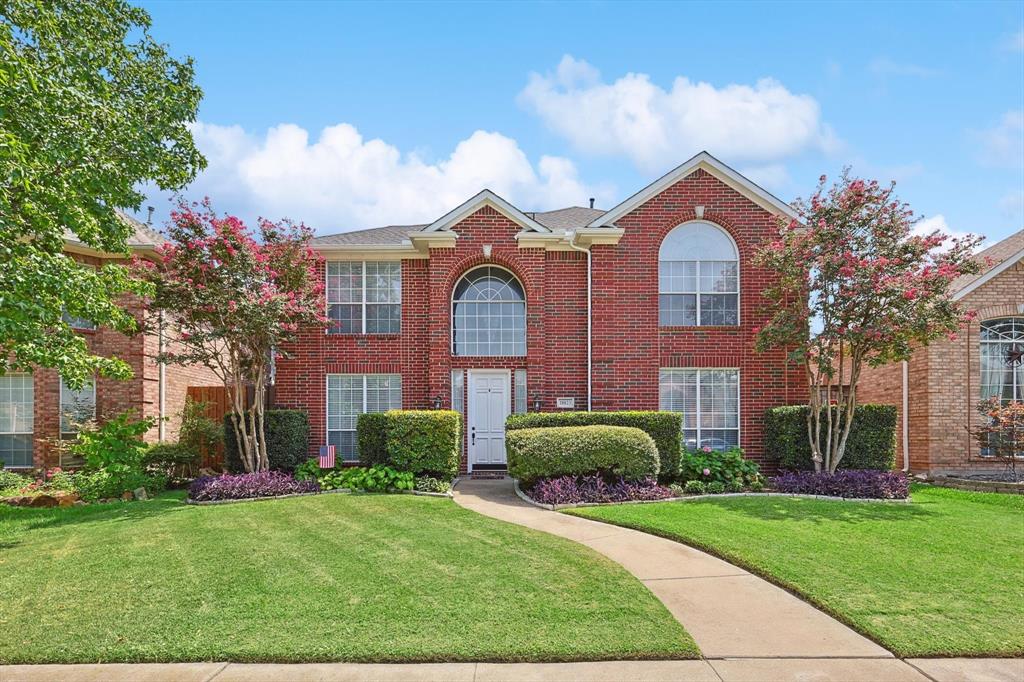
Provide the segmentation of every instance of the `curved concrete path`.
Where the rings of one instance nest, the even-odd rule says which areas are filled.
[[[692,636],[706,658],[819,658],[842,659],[894,658],[890,652],[784,590],[740,568],[685,545],[634,530],[545,510],[526,504],[515,493],[511,479],[477,480],[460,480],[454,491],[455,501],[462,506],[485,515],[570,539],[585,545],[616,561],[643,582],[662,602]]]

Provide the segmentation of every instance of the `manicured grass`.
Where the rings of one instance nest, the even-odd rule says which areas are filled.
[[[854,503],[777,497],[740,497],[703,501],[581,508],[570,513],[643,530],[702,548],[785,586],[902,656],[1019,656],[1024,654],[1024,496],[977,493],[915,485],[911,504]]]
[[[408,661],[693,658],[699,655],[691,638],[644,586],[616,564],[581,545],[474,514],[443,498],[329,495],[220,506],[186,506],[173,493],[153,501],[52,510],[0,509],[0,663],[229,660],[236,661]]]

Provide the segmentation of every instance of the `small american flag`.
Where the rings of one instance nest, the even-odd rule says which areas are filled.
[[[319,448],[319,465],[321,469],[333,469],[335,466],[335,445],[326,445]]]

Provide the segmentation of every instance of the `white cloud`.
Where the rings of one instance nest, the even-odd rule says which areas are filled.
[[[1012,110],[1005,113],[998,124],[988,129],[981,131],[974,131],[972,135],[979,147],[978,151],[980,161],[986,165],[1017,169],[1024,168],[1024,110]]]
[[[430,222],[486,187],[526,210],[542,210],[572,205],[585,205],[590,196],[608,205],[615,197],[609,185],[590,186],[581,181],[572,160],[544,155],[534,165],[514,140],[499,133],[479,130],[457,144],[448,157],[431,163],[379,139],[365,139],[354,126],[343,123],[325,128],[314,141],[304,128],[293,124],[280,124],[257,136],[238,127],[198,122],[192,129],[198,147],[206,156],[210,165],[185,192],[191,200],[209,194],[218,210],[231,212],[250,220],[258,215],[276,218],[285,216],[300,220],[322,232],[395,224]]]
[[[656,172],[677,164],[703,148],[731,163],[768,167],[806,151],[831,151],[838,143],[830,128],[822,122],[818,102],[809,95],[794,94],[777,81],[766,77],[753,85],[733,84],[718,88],[710,84],[677,77],[668,91],[653,83],[647,74],[629,73],[610,84],[603,81],[598,70],[586,62],[566,54],[553,74],[532,74],[519,97],[520,104],[540,117],[550,129],[569,140],[580,151],[596,155],[627,157],[644,172]]]
[[[943,214],[938,214],[922,219],[913,226],[912,234],[921,236],[925,236],[929,235],[937,230],[948,237],[959,239],[969,236],[970,233],[950,228]],[[946,246],[950,243],[947,241]]]
[[[880,57],[873,60],[868,66],[869,71],[878,76],[900,76],[922,78],[929,78],[937,76],[942,73],[938,70],[910,63],[897,62],[887,57]]]

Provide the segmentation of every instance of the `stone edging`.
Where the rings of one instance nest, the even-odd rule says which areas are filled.
[[[250,498],[198,501],[186,498],[184,504],[200,506],[230,504],[282,499],[330,494],[367,495],[409,494],[419,496],[453,498],[452,492],[440,493],[411,490],[394,490],[382,493],[341,488],[331,490],[303,493],[295,493],[277,496],[266,496]]]
[[[552,511],[582,507],[591,507],[634,504],[647,504],[667,502],[685,502],[693,500],[719,499],[729,497],[782,497],[826,500],[859,503],[889,503],[910,504],[910,498],[902,499],[850,498],[817,495],[771,492],[763,492],[759,493],[749,492],[694,495],[653,500],[632,500],[620,502],[592,502],[561,504],[556,505],[539,503],[533,500],[521,490],[517,479],[513,479],[514,489],[518,497],[530,505]]]
[[[968,491],[1024,495],[1024,483],[1015,483],[1003,481],[992,481],[960,478],[953,476],[941,476],[924,481],[925,483],[941,487]]]

